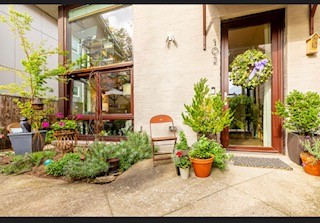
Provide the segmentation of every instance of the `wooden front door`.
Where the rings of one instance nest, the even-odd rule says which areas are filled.
[[[283,139],[281,119],[272,113],[275,111],[275,101],[283,99],[283,49],[284,9],[273,11],[242,17],[221,22],[222,31],[221,32],[221,46],[222,60],[221,91],[224,98],[228,97],[228,103],[225,107],[231,109],[234,113],[234,120],[229,128],[227,128],[222,132],[221,141],[224,146],[230,150],[251,151],[272,152],[283,153]],[[234,86],[229,79],[229,66],[234,58],[249,49],[259,49],[269,56],[272,62],[273,68],[273,73],[271,78],[265,83],[253,89],[247,89],[240,86]]]

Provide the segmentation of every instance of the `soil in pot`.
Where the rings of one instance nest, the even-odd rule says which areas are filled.
[[[320,176],[320,160],[316,160],[316,158],[310,154],[305,152],[306,153],[301,153],[300,155],[305,172],[311,175],[318,176]]]
[[[204,159],[190,158],[196,176],[202,178],[210,176],[211,171],[213,162],[214,161],[214,157],[212,157],[208,159]]]

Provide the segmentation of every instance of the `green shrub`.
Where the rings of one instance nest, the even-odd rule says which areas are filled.
[[[85,161],[79,160],[73,160],[66,164],[63,169],[64,173],[64,175],[71,179],[78,180],[85,178],[93,178],[105,173],[108,172],[109,165],[108,164],[105,160],[100,157],[96,157],[95,156],[87,158],[86,157]]]
[[[50,130],[48,131],[47,131],[45,140],[45,144],[51,144],[52,141],[56,139],[54,135],[54,130]]]
[[[38,166],[40,165],[42,161],[44,161],[48,159],[52,159],[56,154],[56,152],[54,151],[41,151],[37,152],[29,154],[30,157],[33,165]]]
[[[207,139],[204,135],[198,141],[193,144],[192,148],[189,153],[189,156],[193,158],[203,159],[207,159],[213,156],[214,156],[214,165],[218,167],[220,169],[225,169],[227,162],[232,156],[232,155],[227,154],[225,149],[218,143],[216,141]]]
[[[303,135],[311,134],[312,135],[320,129],[320,116],[319,118],[320,110],[320,95],[315,92],[309,92],[303,93],[295,90],[289,94],[286,98],[284,103],[277,101],[276,104],[276,110],[275,114],[279,116],[284,119],[284,127],[289,130],[297,133]]]
[[[0,172],[8,175],[11,174],[15,173],[16,174],[20,174],[24,172],[31,171],[33,166],[31,158],[28,154],[24,154],[26,155],[18,155],[14,156],[12,162],[9,164],[2,166]]]
[[[66,153],[61,159],[57,161],[54,161],[47,166],[45,168],[45,172],[50,175],[56,176],[60,176],[64,175],[64,166],[70,162],[73,161],[80,161],[81,159],[81,154],[77,153]]]
[[[304,150],[305,151],[309,153],[313,156],[315,157],[315,159],[319,161],[320,159],[320,139],[316,138],[311,138],[309,139],[304,141],[300,141],[300,144]]]
[[[226,100],[223,100],[221,94],[210,95],[209,92],[210,91],[209,87],[206,83],[208,79],[201,78],[199,82],[194,85],[195,96],[192,99],[192,105],[184,105],[186,112],[182,112],[183,123],[191,127],[194,132],[202,134],[206,134],[209,133],[214,134],[219,133],[226,127],[230,126],[233,119],[233,115],[230,109],[224,109],[224,107]]]
[[[188,150],[189,148],[188,144],[187,139],[184,132],[182,131],[179,132],[180,140],[176,145],[176,150]]]

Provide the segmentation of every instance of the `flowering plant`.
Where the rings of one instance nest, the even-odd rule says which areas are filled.
[[[56,116],[58,119],[58,121],[52,124],[51,127],[52,129],[57,131],[58,130],[74,130],[78,128],[78,126],[76,120],[80,119],[82,116],[81,114],[77,114],[74,119],[69,120],[66,118],[64,118],[63,114],[60,112],[56,114]]]
[[[174,157],[174,162],[177,168],[178,167],[184,169],[189,168],[191,165],[191,161],[190,161],[188,156],[183,156],[181,151],[177,151]]]

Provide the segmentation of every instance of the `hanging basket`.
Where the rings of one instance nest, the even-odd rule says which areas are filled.
[[[272,73],[272,65],[269,59],[266,54],[259,50],[253,49],[245,51],[243,54],[239,54],[233,61],[230,66],[230,70],[229,77],[233,84],[237,86],[241,86],[245,88],[252,89],[266,82],[271,77]]]

